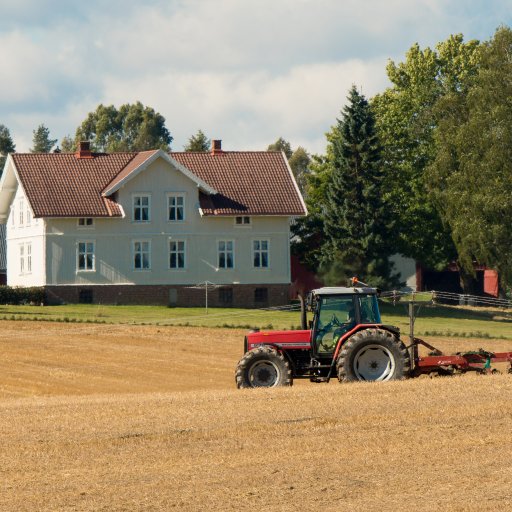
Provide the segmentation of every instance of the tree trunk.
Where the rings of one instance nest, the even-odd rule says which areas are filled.
[[[478,281],[475,274],[469,273],[461,267],[459,265],[459,282],[464,294],[473,295],[477,295],[479,291],[478,286]]]

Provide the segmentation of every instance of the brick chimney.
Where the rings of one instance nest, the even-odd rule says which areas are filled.
[[[211,154],[214,155],[219,155],[223,153],[222,146],[222,141],[220,140],[212,140],[211,149]]]
[[[81,141],[80,143],[79,141],[79,146],[74,156],[78,159],[89,159],[93,158],[92,151],[91,153],[90,146],[90,142],[88,141]]]

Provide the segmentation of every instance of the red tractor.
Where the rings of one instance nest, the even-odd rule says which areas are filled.
[[[400,333],[397,327],[382,324],[379,310],[376,288],[365,287],[327,287],[314,290],[308,297],[307,306],[315,315],[307,330],[304,313],[302,330],[292,331],[252,332],[245,337],[245,354],[236,367],[236,383],[239,388],[284,386],[292,385],[293,379],[308,378],[314,382],[326,382],[335,374],[340,381],[384,381],[404,378],[409,375],[411,365],[408,350],[400,339]]]
[[[289,331],[251,332],[245,337],[244,344],[245,353],[236,368],[235,379],[238,388],[291,386],[294,379],[309,379],[313,382],[327,382],[335,375],[340,382],[361,381],[389,381],[426,374],[449,375],[471,371],[483,373],[493,373],[497,371],[491,368],[491,363],[500,362],[510,363],[508,372],[512,374],[512,352],[496,353],[482,350],[453,355],[445,355],[424,341],[414,337],[413,328],[414,303],[410,303],[411,328],[407,348],[400,337],[399,327],[382,324],[378,305],[377,290],[354,280],[354,287],[326,287],[315,290],[309,294],[306,307],[315,314],[307,329],[306,308],[302,308],[302,330]],[[432,351],[428,357],[418,357],[418,345],[423,345]]]

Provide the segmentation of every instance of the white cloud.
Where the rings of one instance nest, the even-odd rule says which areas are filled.
[[[251,1],[229,0],[90,0],[86,2],[55,2],[51,0],[3,0],[0,24],[0,59],[4,70],[0,88],[0,122],[11,128],[18,150],[25,151],[31,146],[32,130],[44,122],[55,138],[72,133],[79,123],[100,103],[122,104],[139,100],[154,108],[166,117],[168,128],[175,137],[174,149],[180,150],[190,136],[200,128],[211,137],[224,139],[226,149],[261,149],[281,136],[313,152],[323,152],[325,142],[324,134],[335,121],[350,86],[356,84],[368,98],[386,86],[385,65],[388,57],[400,59],[416,40],[422,45],[432,45],[456,32],[463,32],[468,37],[489,38],[498,24],[511,22],[507,0],[415,0],[342,0],[265,0]]]

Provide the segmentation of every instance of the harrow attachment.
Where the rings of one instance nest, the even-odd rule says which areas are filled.
[[[428,374],[449,375],[460,374],[472,371],[482,374],[491,374],[502,373],[497,369],[491,365],[498,363],[508,363],[507,373],[512,375],[512,352],[492,352],[482,349],[477,351],[461,352],[451,355],[445,355],[441,352],[422,340],[415,338],[413,348],[413,355],[415,363],[412,372],[412,376],[417,376],[423,374]],[[429,356],[421,357],[417,356],[417,347],[419,343],[433,350]]]

